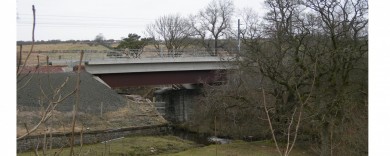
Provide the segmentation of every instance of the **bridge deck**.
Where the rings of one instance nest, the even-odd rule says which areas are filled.
[[[128,87],[128,86],[147,85],[175,84],[194,83],[209,83],[223,80],[225,76],[222,71],[222,74],[218,71],[230,69],[234,67],[231,62],[235,58],[229,57],[224,58],[218,57],[182,57],[180,58],[153,58],[133,59],[101,60],[97,60],[86,62],[85,67],[86,71],[101,78],[108,85],[113,88]]]
[[[228,69],[232,68],[231,61],[235,58],[229,57],[224,58],[216,57],[190,57],[188,58],[154,58],[132,59],[104,60],[97,60],[86,62],[85,66],[87,71],[92,74],[103,74],[126,73],[156,72],[177,71],[189,71],[212,70],[221,70]]]

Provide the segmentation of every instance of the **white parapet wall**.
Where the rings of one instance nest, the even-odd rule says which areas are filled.
[[[175,71],[180,71],[203,70],[216,70],[229,69],[233,68],[232,62],[235,58],[228,57],[224,58],[216,57],[188,57],[184,58],[153,58],[133,59],[111,60],[106,60],[90,61],[85,63],[86,71],[92,74],[99,74],[122,73],[127,73],[150,72]]]

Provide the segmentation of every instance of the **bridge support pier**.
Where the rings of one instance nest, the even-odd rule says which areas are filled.
[[[169,89],[163,89],[155,92],[157,101],[165,102],[165,119],[173,123],[182,123],[188,121],[191,117],[194,112],[194,107],[195,99],[199,94],[199,90],[195,89],[181,89],[175,90],[171,88]]]

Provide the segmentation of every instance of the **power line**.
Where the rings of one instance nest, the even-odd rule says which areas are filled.
[[[132,26],[136,25],[140,26],[144,26],[144,24],[140,23],[88,23],[72,22],[68,23],[70,22],[36,22],[37,25],[97,25],[114,26]],[[32,25],[31,24],[30,22],[19,22],[16,24],[28,24]]]
[[[67,24],[71,23],[72,24],[76,23],[79,24],[113,24],[117,25],[130,24],[148,24],[151,22],[137,21],[113,21],[95,20],[57,20],[43,20],[38,19],[38,22],[35,23],[43,23],[48,24],[46,23],[53,24],[63,24],[63,23]],[[32,21],[30,20],[17,20],[17,23],[27,23],[32,24]]]
[[[122,29],[141,28],[145,28],[144,27],[143,25],[108,25],[98,25],[100,24],[93,25],[88,25],[72,24],[64,25],[46,24],[37,24],[37,26],[47,28],[105,28]],[[31,27],[31,24],[19,24],[16,26],[21,27]]]
[[[82,25],[78,26],[76,25],[72,26],[58,25],[43,25],[39,27],[52,28],[83,28],[87,29],[92,28],[109,28],[113,29],[111,28],[120,29],[129,29],[133,27],[127,26],[129,27],[121,26],[120,27],[114,26],[97,26],[99,25],[95,26],[80,26]],[[27,27],[32,25],[17,25],[20,27]]]
[[[114,22],[131,23],[151,23],[147,21],[145,21],[139,20],[141,21],[133,20],[128,20],[124,21],[126,20],[121,21],[117,20],[108,20],[110,19],[102,20],[86,19],[44,19],[40,18],[36,20],[43,21],[49,21],[51,22],[56,21],[73,22]],[[19,19],[16,21],[20,22],[24,21],[25,22],[32,22],[32,20],[28,19]]]
[[[94,25],[39,25],[39,27],[50,27],[55,28],[55,27],[72,28],[125,28],[130,29],[128,28],[133,28],[136,26],[110,26]],[[18,27],[30,27],[32,26],[28,24],[24,24],[22,25],[18,25]],[[139,28],[138,26],[137,28]]]
[[[55,17],[59,18],[57,17],[73,18],[80,18],[89,19],[87,18],[92,19],[115,19],[132,20],[154,20],[156,19],[142,18],[132,18],[120,17],[122,18],[116,17],[101,17],[103,16],[98,17],[94,16],[96,17],[90,16],[71,16],[55,15],[38,15],[35,17],[42,17],[40,16],[47,17]],[[32,16],[32,14],[18,14],[19,16],[22,15],[27,15]]]
[[[41,22],[37,22],[38,25],[43,26],[49,25],[52,26],[68,27],[66,26],[80,27],[86,26],[93,27],[127,27],[140,26],[144,26],[149,22],[147,21],[141,21],[143,20],[139,18],[136,20],[132,20],[121,18],[105,18],[107,19],[101,18],[99,19],[89,18],[82,19],[68,18],[63,19],[59,18],[52,18],[54,17],[48,18],[39,18],[38,16],[38,21],[42,21]],[[19,18],[17,21],[18,26],[23,26],[23,24],[31,24],[32,22],[31,18]],[[98,25],[100,26],[95,26]]]

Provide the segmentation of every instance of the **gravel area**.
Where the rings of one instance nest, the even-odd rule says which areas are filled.
[[[19,88],[32,77],[32,78],[26,86],[21,89],[18,89],[17,94],[17,101],[18,109],[24,110],[25,106],[29,108],[40,108],[39,101],[45,105],[49,104],[49,100],[44,98],[46,94],[46,96],[53,99],[53,94],[58,87],[69,77],[67,84],[60,91],[61,98],[75,90],[77,77],[77,73],[73,72],[67,72],[65,73],[37,74],[31,74],[18,83],[18,88]],[[126,105],[127,101],[125,97],[118,94],[106,86],[95,80],[91,74],[82,71],[80,78],[80,96],[79,111],[87,113],[97,114],[101,112],[100,111],[101,104],[103,104],[104,111],[113,111],[117,109]],[[57,110],[62,111],[72,111],[74,102],[75,104],[76,94],[74,94],[59,104]]]
[[[80,131],[83,127],[92,130],[101,130],[121,128],[146,126],[163,124],[167,122],[162,116],[158,114],[156,109],[152,104],[142,103],[135,103],[128,100],[125,96],[117,94],[115,91],[95,80],[91,74],[84,72],[81,73],[79,112],[76,123],[76,131]],[[65,73],[37,74],[31,74],[22,80],[17,85],[18,88],[17,93],[17,134],[20,135],[26,132],[25,123],[29,129],[38,123],[41,117],[42,112],[42,108],[39,102],[41,102],[45,107],[49,104],[49,100],[45,96],[49,97],[49,99],[53,99],[53,94],[58,87],[69,77],[67,84],[60,91],[61,98],[72,92],[76,87],[77,74],[73,72]],[[48,127],[50,127],[50,131],[54,133],[71,132],[71,126],[73,105],[76,99],[75,93],[59,104],[52,116],[47,123],[39,127],[37,131],[31,135],[43,134]],[[29,82],[24,87],[25,82]],[[54,99],[59,98],[54,96]],[[32,76],[31,80],[28,79]]]

